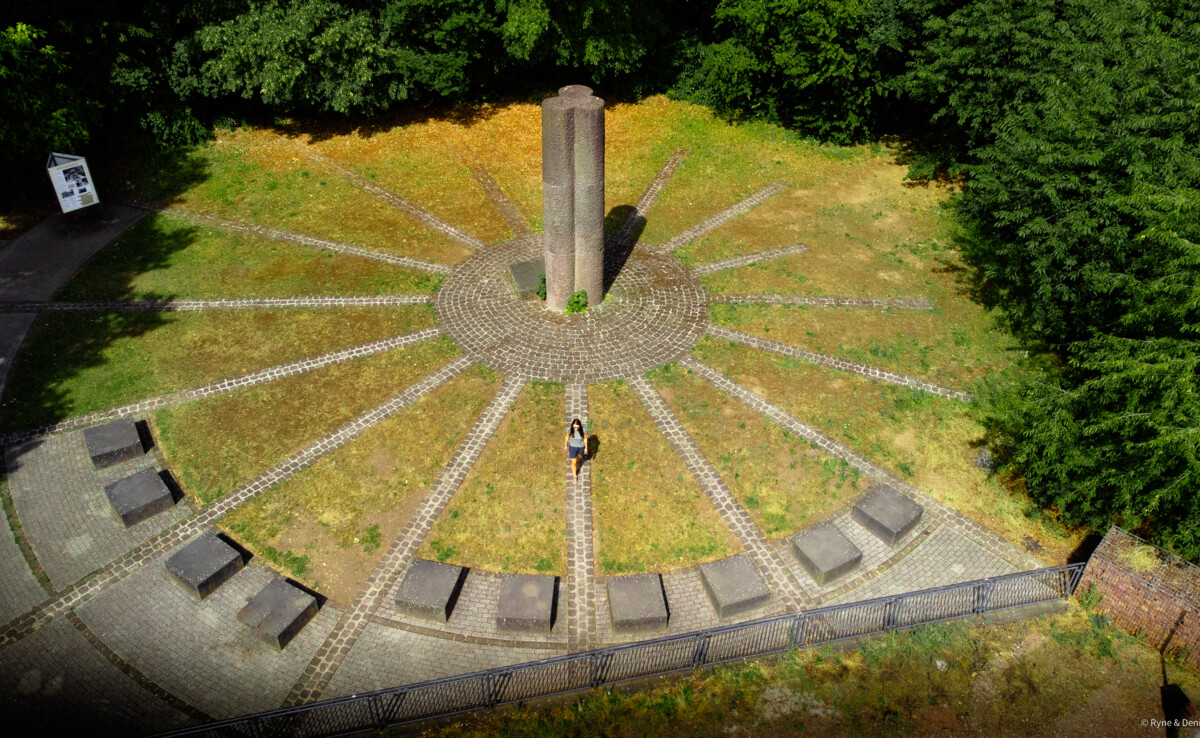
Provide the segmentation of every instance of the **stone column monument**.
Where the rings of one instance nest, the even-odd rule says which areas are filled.
[[[559,96],[543,100],[542,111],[544,256],[545,260],[548,308],[562,310],[575,290],[587,291],[589,305],[598,305],[603,298],[604,227],[604,101],[593,96],[590,88],[578,85],[570,85],[559,90]]]

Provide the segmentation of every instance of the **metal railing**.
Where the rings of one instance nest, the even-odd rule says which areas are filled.
[[[440,679],[215,722],[162,734],[166,736],[246,736],[254,738],[295,737],[313,738],[351,734],[631,680],[709,666],[732,660],[773,654],[795,648],[809,647],[1070,597],[1079,582],[1086,564],[1080,563],[1023,572],[784,615]]]

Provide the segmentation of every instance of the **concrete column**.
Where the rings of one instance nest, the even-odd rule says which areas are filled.
[[[574,156],[573,113],[570,97],[560,96],[543,100],[542,108],[543,227],[547,293],[547,308],[563,310],[574,288]]]
[[[603,300],[604,234],[605,199],[604,194],[604,100],[590,96],[574,98],[574,195],[575,291],[584,290],[588,293],[588,305],[596,306]]]

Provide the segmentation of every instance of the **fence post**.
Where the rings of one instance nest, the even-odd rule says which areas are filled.
[[[382,700],[382,696],[378,696],[367,699],[368,710],[374,715],[374,721],[377,728],[381,730],[387,727],[387,724],[381,704]]]
[[[798,613],[792,618],[789,636],[789,647],[793,649],[799,648],[804,640],[806,625],[807,620],[803,613]]]
[[[891,598],[885,602],[883,625],[883,629],[888,632],[895,630],[896,624],[896,607],[898,600],[897,598]]]
[[[985,578],[977,583],[974,588],[975,600],[973,614],[977,615],[987,612],[989,602],[994,585],[990,578]]]
[[[693,669],[703,665],[706,657],[709,633],[699,633],[696,638],[696,644],[693,651],[692,660]]]
[[[592,673],[591,686],[594,688],[601,686],[605,681],[607,666],[612,657],[612,653],[605,651],[594,653],[591,658],[592,664]]]
[[[1068,599],[1078,586],[1079,586],[1086,564],[1081,563],[1077,563],[1072,565],[1069,575],[1068,588],[1064,595],[1064,599]]]

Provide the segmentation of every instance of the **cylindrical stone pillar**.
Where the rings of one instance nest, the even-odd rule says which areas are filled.
[[[589,306],[598,306],[603,299],[604,261],[604,220],[605,214],[604,183],[604,155],[605,151],[604,100],[589,96],[572,96],[574,123],[574,241],[575,248],[574,291],[587,291]]]
[[[574,217],[574,144],[572,98],[560,96],[544,100],[542,104],[543,233],[543,240],[547,294],[547,308],[563,310],[574,289],[575,258]]]

